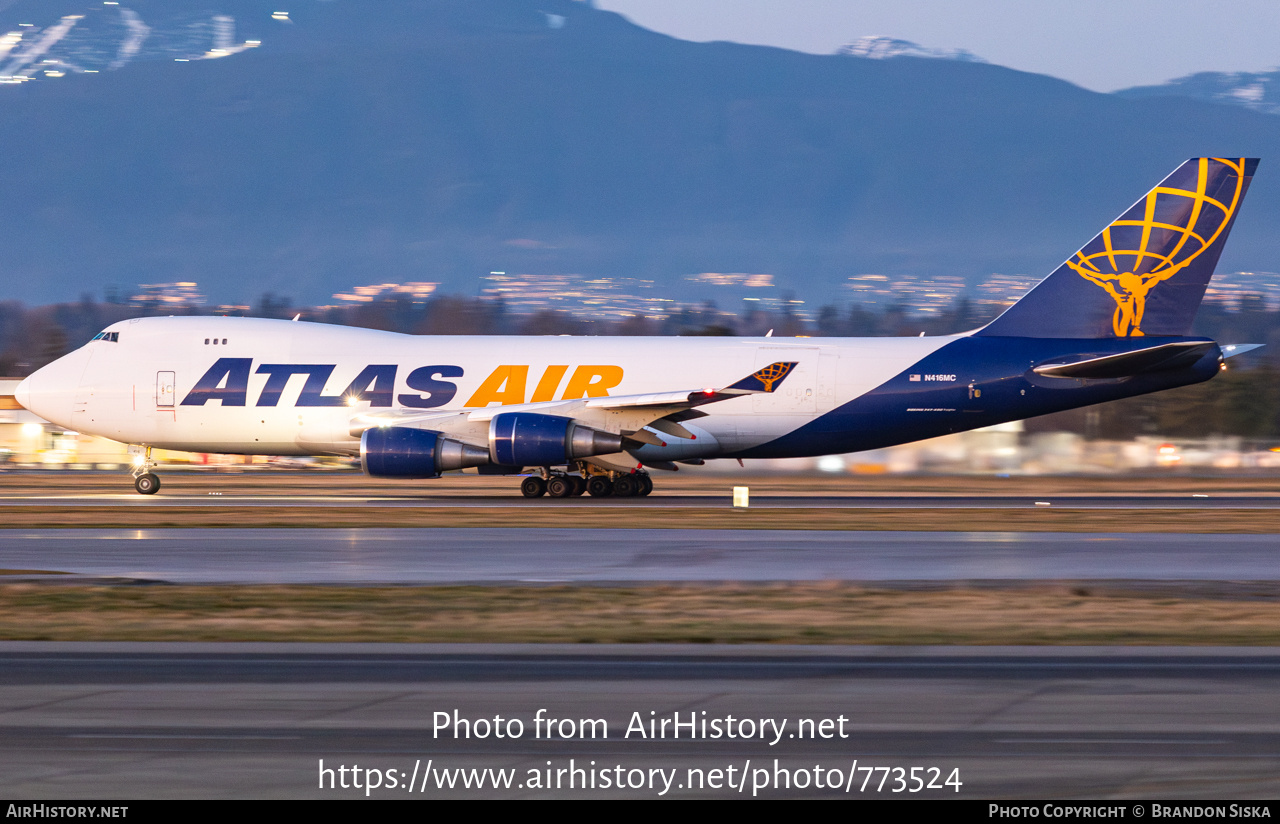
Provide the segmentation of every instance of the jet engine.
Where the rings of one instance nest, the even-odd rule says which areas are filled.
[[[488,450],[446,438],[441,432],[403,427],[376,427],[364,431],[361,436],[361,461],[363,470],[370,476],[396,478],[436,478],[443,472],[488,464],[490,459]]]
[[[489,434],[490,458],[494,464],[513,466],[561,466],[571,460],[622,451],[623,436],[598,430],[577,424],[570,418],[525,412],[512,412],[495,415],[491,421]]]

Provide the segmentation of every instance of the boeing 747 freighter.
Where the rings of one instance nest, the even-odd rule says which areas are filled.
[[[238,454],[359,456],[369,475],[414,480],[472,467],[484,473],[521,475],[524,496],[647,495],[653,488],[650,472],[722,458],[787,458],[874,449],[1205,381],[1217,374],[1226,357],[1252,347],[1226,346],[1188,333],[1257,164],[1257,159],[1197,158],[1187,161],[994,321],[965,335],[852,339],[416,336],[304,322],[215,317],[154,317],[121,321],[21,382],[15,394],[22,406],[61,426],[143,447],[145,458],[134,470],[135,489],[149,495],[161,487],[149,455],[152,448]]]

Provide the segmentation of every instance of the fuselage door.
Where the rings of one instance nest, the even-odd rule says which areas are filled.
[[[156,394],[156,403],[158,408],[173,408],[175,404],[175,371],[161,371],[157,373]]]

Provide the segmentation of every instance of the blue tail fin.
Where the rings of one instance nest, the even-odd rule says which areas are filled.
[[[1051,338],[1092,338],[1187,335],[1258,162],[1257,158],[1195,158],[1187,161],[977,335]]]

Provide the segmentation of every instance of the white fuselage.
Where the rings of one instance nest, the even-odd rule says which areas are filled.
[[[417,336],[313,323],[218,317],[171,317],[128,320],[112,325],[100,338],[38,371],[19,388],[20,403],[63,427],[128,443],[189,451],[273,455],[356,454],[360,436],[351,423],[359,414],[382,411],[463,411],[578,398],[721,388],[773,362],[794,361],[798,365],[776,392],[734,398],[705,407],[706,416],[686,423],[699,439],[671,439],[667,447],[645,446],[647,460],[715,457],[769,442],[868,392],[950,342],[952,337],[835,339],[700,337],[593,337]]]

